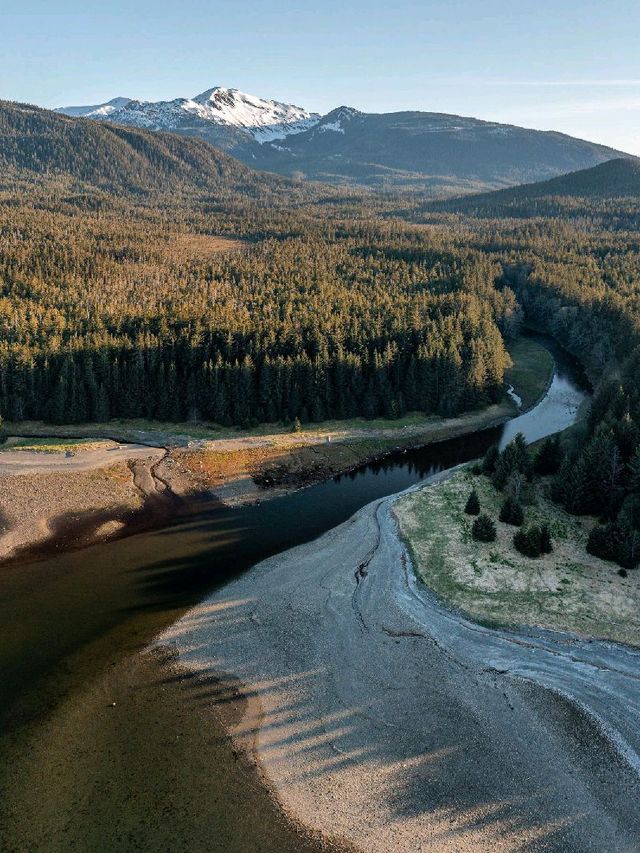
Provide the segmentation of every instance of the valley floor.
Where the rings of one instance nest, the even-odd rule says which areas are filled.
[[[79,546],[122,533],[136,514],[143,515],[145,507],[151,510],[149,523],[158,511],[163,519],[171,509],[166,500],[210,497],[232,505],[266,500],[338,474],[397,449],[431,443],[502,423],[516,413],[512,402],[506,402],[450,419],[412,415],[399,422],[331,422],[299,432],[279,432],[254,435],[229,432],[219,438],[197,438],[158,430],[141,430],[110,424],[55,429],[67,438],[44,439],[49,427],[37,424],[17,424],[10,427],[31,438],[11,439],[0,449],[0,560],[64,533],[65,545]],[[112,440],[99,440],[94,437],[113,433],[146,442],[165,441],[165,448],[144,444],[120,445]],[[85,444],[82,436],[94,436]]]
[[[62,426],[28,422],[5,424],[9,439],[0,448],[0,560],[31,555],[35,550],[79,547],[168,519],[176,510],[176,500],[215,498],[230,506],[270,499],[345,472],[396,450],[434,443],[502,424],[519,412],[507,394],[502,402],[449,419],[412,412],[399,420],[357,419],[309,424],[294,432],[290,426],[264,425],[248,432],[202,424],[169,424],[146,421],[131,421]],[[553,358],[536,338],[520,338],[510,346],[514,364],[504,379],[516,388],[526,410],[544,395],[553,373]]]

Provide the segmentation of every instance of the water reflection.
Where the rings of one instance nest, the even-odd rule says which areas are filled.
[[[559,432],[570,426],[575,422],[579,408],[587,395],[574,381],[571,376],[559,368],[556,373],[546,396],[537,406],[506,424],[503,429],[499,444],[501,449],[512,440],[518,432],[523,432],[529,444],[551,434]]]
[[[356,489],[361,498],[370,500],[402,490],[433,474],[483,455],[491,445],[497,443],[501,449],[521,431],[529,444],[565,429],[575,422],[579,408],[588,395],[588,383],[578,364],[552,341],[543,336],[535,335],[552,351],[556,365],[555,373],[547,394],[538,405],[502,426],[414,450],[402,451],[361,467],[350,473],[336,477],[333,482],[343,490]],[[327,500],[334,491],[325,485]]]
[[[160,529],[97,545],[82,551],[51,555],[41,561],[16,567],[19,571],[5,572],[0,583],[0,618],[5,638],[22,638],[14,643],[0,643],[0,681],[6,694],[17,693],[74,649],[120,623],[155,613],[160,626],[163,612],[170,619],[177,609],[191,606],[218,585],[268,557],[314,538],[345,521],[368,502],[405,489],[436,472],[482,456],[491,444],[508,441],[520,430],[531,441],[570,425],[589,388],[576,363],[547,341],[556,358],[557,372],[549,394],[540,405],[504,426],[412,450],[400,451],[341,476],[290,495],[251,506],[228,508],[212,502]],[[57,625],[53,637],[49,629],[51,624]]]

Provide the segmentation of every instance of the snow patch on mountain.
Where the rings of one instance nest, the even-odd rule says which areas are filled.
[[[317,124],[317,132],[323,132],[327,131],[345,134],[345,128],[353,119],[361,114],[358,110],[345,106],[340,106],[329,113]]]
[[[124,97],[116,97],[105,103],[95,105],[60,107],[54,111],[72,117],[104,118],[125,107],[132,100]]]
[[[334,122],[329,122],[321,124],[318,129],[320,132],[331,131],[343,133],[344,135],[345,131],[339,120]]]
[[[115,99],[107,104],[90,107],[73,107],[61,108],[57,111],[69,115],[82,116],[155,130],[184,129],[190,120],[235,128],[252,137],[260,144],[283,139],[289,135],[303,132],[315,126],[320,120],[320,114],[311,113],[298,106],[261,98],[232,89],[213,87],[191,98],[180,98],[169,101],[149,102],[126,99]]]
[[[309,129],[320,120],[320,115],[310,113],[301,107],[276,101],[263,99],[232,89],[226,89],[222,87],[215,87],[194,97],[192,102],[196,106],[188,108],[194,110],[202,117],[249,131],[259,143],[281,139],[293,133],[299,133]]]

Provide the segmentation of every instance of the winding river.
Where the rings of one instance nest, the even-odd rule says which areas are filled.
[[[288,823],[233,750],[219,724],[216,738],[201,739],[202,726],[196,719],[207,703],[166,671],[166,661],[140,662],[137,652],[211,590],[265,558],[312,539],[340,524],[373,500],[400,491],[432,475],[479,456],[494,442],[506,443],[520,430],[530,442],[571,425],[589,389],[579,366],[548,338],[557,367],[548,393],[537,406],[501,427],[393,455],[321,484],[261,504],[233,509],[210,503],[162,529],[27,564],[3,568],[0,578],[0,682],[2,689],[0,756],[1,824],[11,850],[120,849],[201,849],[205,839],[217,839],[209,849],[317,850],[316,842]],[[225,688],[223,713],[241,713],[241,699]],[[206,761],[206,782],[198,776],[198,761]],[[166,836],[169,826],[182,839],[174,844]],[[255,818],[248,821],[241,817],[248,803]],[[216,693],[213,687],[207,695],[209,706]]]

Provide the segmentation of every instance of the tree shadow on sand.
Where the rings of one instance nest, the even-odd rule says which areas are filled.
[[[196,713],[207,707],[219,716],[240,745],[251,753],[258,743],[260,760],[284,797],[285,807],[296,801],[317,829],[333,799],[353,798],[354,815],[369,801],[372,827],[382,833],[395,826],[400,849],[468,849],[481,849],[579,851],[591,836],[595,842],[610,832],[627,840],[640,830],[638,819],[629,808],[628,794],[638,781],[617,764],[600,731],[582,722],[543,690],[492,674],[479,677],[451,659],[425,636],[390,637],[387,644],[371,652],[384,658],[372,675],[336,665],[336,660],[292,642],[305,616],[282,607],[282,624],[269,626],[270,641],[282,634],[283,654],[255,654],[260,644],[246,642],[247,634],[260,631],[263,617],[254,598],[234,598],[233,584],[192,611],[165,635],[167,642],[187,643],[193,671],[180,671],[169,677],[186,685],[185,701]],[[582,760],[585,739],[598,760]],[[233,676],[223,669],[232,657]],[[357,643],[370,641],[365,628]],[[351,648],[341,650],[347,660]],[[169,569],[161,564],[160,576]],[[474,702],[466,699],[475,690]]]

